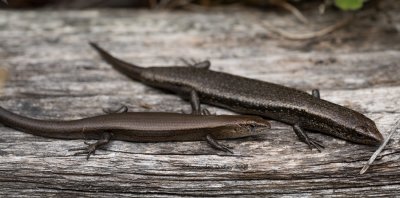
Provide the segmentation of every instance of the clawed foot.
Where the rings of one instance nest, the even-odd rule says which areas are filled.
[[[87,155],[86,159],[88,160],[92,154],[95,155],[95,152],[101,145],[98,144],[98,142],[94,143],[83,142],[88,146],[77,148],[71,149],[68,151],[79,151],[79,152],[74,153],[74,156],[81,155],[81,154],[85,154]],[[78,150],[82,150],[80,151]]]
[[[303,140],[304,142],[308,144],[309,148],[312,150],[314,148],[315,148],[320,152],[325,148],[322,144],[322,143],[312,138],[307,137],[307,139]]]
[[[211,135],[208,135],[207,134],[206,139],[209,144],[210,145],[215,149],[220,150],[226,152],[230,152],[228,153],[234,154],[232,150],[226,146],[217,142]]]
[[[231,150],[232,149],[226,146],[227,145],[220,144],[220,147],[216,148],[219,150],[233,154],[235,153]]]
[[[322,143],[312,138],[308,137],[308,136],[302,129],[299,125],[294,125],[293,128],[294,131],[300,140],[304,142],[308,145],[311,150],[314,148],[315,148],[320,152],[325,148],[322,144]]]
[[[101,139],[94,143],[83,142],[88,146],[68,150],[71,151],[79,151],[74,154],[74,156],[85,154],[87,155],[87,159],[86,157],[87,161],[92,154],[94,155],[96,150],[101,147],[109,143],[110,140],[112,136],[112,133],[106,132],[105,131],[102,135]]]

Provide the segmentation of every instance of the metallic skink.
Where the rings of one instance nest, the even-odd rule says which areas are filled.
[[[197,92],[202,102],[226,108],[241,113],[258,115],[269,118],[289,124],[293,126],[294,131],[300,140],[308,144],[310,148],[316,147],[319,150],[323,148],[321,144],[311,138],[306,134],[305,130],[320,132],[357,143],[373,145],[377,145],[381,143],[383,139],[374,122],[362,114],[350,109],[319,98],[319,93],[317,90],[311,95],[305,92],[291,88],[259,80],[251,79],[216,71],[209,70],[210,64],[208,60],[189,67],[149,67],[145,68],[117,59],[94,43],[90,43],[93,48],[100,54],[102,58],[110,64],[117,70],[135,80],[140,81],[148,85],[177,93],[184,99],[190,98],[190,92]]]

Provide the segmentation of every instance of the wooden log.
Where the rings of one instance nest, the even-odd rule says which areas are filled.
[[[0,11],[0,51],[1,67],[8,70],[8,79],[0,97],[1,106],[19,114],[42,119],[75,119],[101,114],[103,108],[125,104],[133,111],[170,111],[179,112],[183,109],[190,109],[188,103],[175,96],[132,81],[114,70],[99,57],[87,44],[88,40],[97,42],[117,56],[143,66],[183,65],[179,58],[202,60],[209,59],[212,63],[212,69],[276,83],[308,91],[314,88],[320,88],[322,98],[360,111],[375,121],[384,136],[400,116],[400,38],[398,32],[400,17],[396,14],[400,9],[395,6],[388,9],[387,13],[392,16],[392,24],[383,23],[381,19],[361,18],[344,29],[323,37],[304,41],[289,41],[270,34],[260,21],[268,20],[276,26],[293,32],[307,30],[290,15],[285,16],[275,13],[263,13],[243,8],[228,8],[199,13],[134,10],[36,11]],[[359,176],[359,171],[376,148],[352,143],[317,133],[310,135],[322,141],[327,148],[320,153],[310,149],[296,138],[291,128],[284,124],[272,121],[272,131],[267,134],[254,138],[221,141],[234,149],[233,155],[215,151],[202,142],[137,143],[114,141],[86,162],[84,156],[72,156],[68,149],[83,146],[83,140],[62,140],[39,137],[0,126],[0,197],[20,196],[33,197],[51,196],[146,197],[189,196],[276,196],[299,197],[309,196],[362,197],[367,195],[387,197],[399,194],[400,184],[399,135],[395,135],[386,149],[366,174]],[[321,16],[316,13],[310,13],[309,19],[318,18],[318,26],[330,25],[339,18],[339,13],[332,12]],[[233,113],[223,109],[207,106],[213,112],[224,115]]]

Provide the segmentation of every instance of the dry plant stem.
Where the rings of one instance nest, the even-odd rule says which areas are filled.
[[[283,37],[287,39],[294,40],[306,40],[314,38],[323,36],[333,32],[341,28],[342,28],[350,23],[354,17],[355,16],[351,16],[343,19],[339,21],[333,25],[329,26],[315,32],[313,32],[298,34],[291,33],[284,30],[279,29],[265,22],[262,22],[263,25],[271,31],[278,34]]]
[[[284,0],[271,0],[270,3],[281,7],[286,10],[292,13],[297,19],[306,24],[310,23],[309,22],[308,20],[296,7]]]
[[[382,151],[389,141],[393,135],[397,130],[397,129],[400,125],[400,118],[396,123],[393,128],[391,128],[389,136],[385,139],[384,143],[376,150],[369,160],[365,166],[361,169],[360,174],[364,174],[377,157]]]

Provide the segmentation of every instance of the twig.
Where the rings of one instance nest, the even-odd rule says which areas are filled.
[[[333,32],[341,28],[342,28],[350,23],[354,17],[355,16],[351,16],[343,19],[337,22],[333,25],[329,26],[315,32],[313,32],[298,34],[291,33],[284,30],[279,29],[265,22],[262,22],[263,25],[268,28],[273,32],[274,32],[287,39],[296,40],[306,40],[314,38],[323,36]]]
[[[399,119],[394,126],[395,127],[392,127],[390,131],[391,131],[389,135],[385,140],[383,144],[377,149],[368,161],[366,165],[361,169],[360,174],[364,174],[377,157],[382,151],[389,141],[393,135],[397,130],[397,129],[400,125],[400,119]]]
[[[279,6],[292,13],[297,19],[306,24],[310,23],[309,22],[307,18],[301,13],[301,11],[296,8],[296,7],[289,3],[285,0],[270,0],[270,2],[271,4]]]

